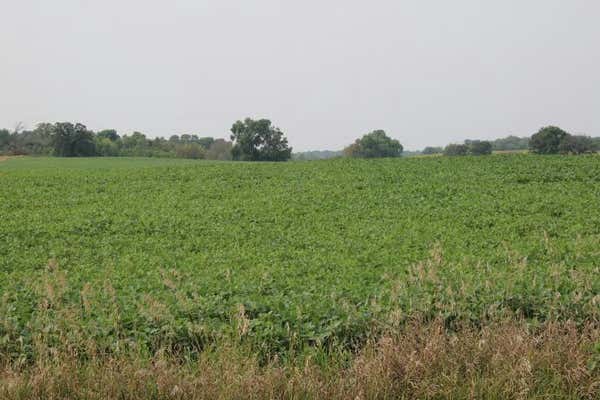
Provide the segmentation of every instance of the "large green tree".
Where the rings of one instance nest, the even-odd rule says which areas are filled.
[[[244,121],[237,121],[231,128],[232,133],[230,137],[234,144],[231,152],[234,160],[249,161],[287,161],[291,156],[292,148],[288,146],[288,142],[283,133],[279,128],[273,127],[271,121],[267,119],[254,120],[247,117]]]
[[[344,154],[349,157],[368,158],[395,157],[401,156],[403,151],[403,147],[398,140],[393,139],[388,136],[384,130],[375,130],[365,135],[361,138],[356,140],[353,144],[344,149]]]
[[[79,123],[75,124],[68,122],[55,123],[52,129],[52,143],[55,155],[63,157],[74,157],[91,156],[96,155],[96,151],[93,132],[88,130],[85,125]]]
[[[561,141],[566,138],[569,134],[560,128],[555,126],[549,126],[540,129],[536,134],[532,135],[529,144],[530,151],[537,154],[555,154],[559,153]]]

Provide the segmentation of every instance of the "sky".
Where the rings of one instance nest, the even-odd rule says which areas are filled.
[[[93,130],[115,128],[123,135],[137,130],[151,137],[188,133],[203,136],[228,137],[232,123],[245,117],[268,118],[285,132],[294,151],[340,149],[372,130],[383,129],[411,150],[470,139],[491,139],[512,134],[526,137],[545,125],[557,125],[572,133],[600,136],[600,2],[596,0],[362,0],[279,0],[0,0],[0,127],[12,128],[19,122],[32,129],[39,122],[71,121],[83,123]]]

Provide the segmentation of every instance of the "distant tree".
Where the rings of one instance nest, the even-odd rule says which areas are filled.
[[[512,135],[504,138],[500,138],[492,141],[492,149],[496,151],[503,151],[526,150],[529,148],[529,137],[519,137]]]
[[[448,144],[444,149],[443,155],[448,156],[464,156],[468,154],[469,150],[469,146],[465,144]]]
[[[121,151],[122,155],[133,156],[151,156],[153,152],[149,149],[150,145],[148,140],[144,134],[136,131],[129,135],[124,135],[121,139]]]
[[[231,139],[234,143],[232,150],[232,156],[234,160],[249,161],[285,161],[290,158],[292,149],[288,146],[288,142],[283,133],[279,128],[273,127],[270,120],[266,119],[255,120],[247,118],[243,121],[237,121],[231,128]]]
[[[206,150],[208,150],[215,141],[216,140],[212,137],[202,137],[200,138],[196,138],[196,142],[200,145]]]
[[[492,153],[492,144],[488,141],[472,140],[474,141],[470,141],[468,145],[469,149],[469,153],[473,155],[488,155]]]
[[[423,155],[428,155],[439,154],[443,153],[443,148],[441,147],[433,147],[427,146],[429,147],[425,147],[422,152]]]
[[[5,129],[0,129],[0,151],[2,152],[8,149],[8,146],[10,142],[11,138],[11,134],[9,130]]]
[[[96,133],[97,138],[107,139],[113,142],[115,142],[120,139],[120,137],[115,129],[108,129],[107,130],[103,130]]]
[[[344,148],[342,152],[345,157],[357,157],[360,152],[360,148],[359,144],[356,142]]]
[[[349,157],[368,158],[393,157],[399,157],[402,155],[403,147],[398,140],[393,139],[387,136],[384,130],[375,130],[365,135],[361,138],[356,140],[353,144],[344,149],[344,154]]]
[[[97,134],[95,141],[97,155],[107,157],[114,157],[120,155],[120,150],[117,141],[113,141],[106,137],[99,137]]]
[[[559,147],[559,152],[563,154],[578,154],[591,153],[595,151],[595,146],[593,141],[591,137],[587,136],[573,135],[565,135],[561,140]]]
[[[50,155],[53,151],[51,140],[51,136],[53,125],[46,123],[41,123],[33,130],[24,130],[21,124],[17,124],[13,131],[4,130],[0,130],[0,152],[4,154],[15,155]]]
[[[553,126],[549,126],[540,129],[536,134],[532,135],[529,144],[530,151],[537,154],[555,154],[559,153],[561,141],[569,134],[560,128]]]
[[[180,141],[180,137],[177,135],[172,135],[171,137],[170,135],[169,142],[173,142],[175,143]]]
[[[75,124],[68,122],[54,124],[52,135],[52,142],[54,150],[54,155],[62,157],[75,157],[92,156],[96,154],[96,151],[93,132],[89,131],[85,125],[79,123]]]
[[[600,152],[600,137],[595,137],[593,138],[592,139],[593,147],[594,151],[599,152]]]
[[[232,142],[227,141],[224,139],[216,139],[210,146],[206,153],[206,158],[212,160],[232,160],[232,148],[233,146]]]
[[[180,158],[197,159],[201,159],[205,158],[205,150],[202,146],[197,143],[184,143],[176,146],[175,151],[176,157]]]

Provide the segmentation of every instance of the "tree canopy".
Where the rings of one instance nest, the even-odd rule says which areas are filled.
[[[76,157],[95,156],[96,150],[94,140],[94,133],[88,130],[85,125],[78,123],[74,124],[69,122],[61,122],[53,124],[51,136],[55,155],[62,157]]]
[[[520,137],[511,135],[506,137],[497,139],[492,141],[492,146],[493,150],[500,151],[528,150],[530,137]]]
[[[441,154],[443,152],[443,148],[441,147],[434,147],[428,146],[423,149],[422,154],[425,155]]]
[[[468,145],[464,144],[448,144],[444,149],[444,150],[443,154],[447,156],[463,156],[468,154],[469,150],[469,149]]]
[[[238,120],[231,128],[232,133],[230,137],[234,144],[232,150],[232,155],[234,160],[249,161],[285,161],[291,158],[292,148],[288,146],[288,142],[283,133],[279,128],[273,127],[271,121],[267,119],[254,120],[250,118],[247,118],[243,121]]]
[[[468,146],[469,154],[474,155],[487,155],[492,154],[492,143],[488,141],[476,140],[471,140],[469,141],[465,141],[465,144]]]
[[[537,154],[554,154],[559,153],[561,141],[570,134],[556,126],[549,126],[540,129],[539,131],[532,136],[529,143],[530,151]]]
[[[562,138],[558,149],[560,153],[565,154],[582,154],[589,153],[593,152],[597,150],[594,142],[592,138],[588,136],[580,135],[567,135]]]
[[[107,129],[97,132],[96,135],[98,138],[107,139],[113,142],[117,141],[120,137],[115,129]]]
[[[353,144],[344,149],[344,154],[349,157],[366,158],[397,157],[401,157],[403,151],[403,147],[398,140],[393,139],[388,136],[384,130],[375,130],[365,135],[361,138],[356,140]]]

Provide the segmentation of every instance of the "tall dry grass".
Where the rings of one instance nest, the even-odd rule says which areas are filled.
[[[100,355],[83,358],[66,351],[40,353],[33,362],[5,361],[0,368],[0,399],[328,399],[468,398],[473,399],[600,399],[600,332],[597,327],[578,328],[571,323],[552,323],[533,329],[523,322],[505,321],[479,328],[465,327],[453,332],[448,331],[442,322],[426,323],[414,320],[400,331],[389,333],[369,343],[349,360],[340,354],[329,353],[324,360],[317,357],[282,360],[276,358],[264,364],[250,350],[234,343],[223,343],[200,354],[198,358],[186,359],[163,351],[149,357],[142,354]]]

